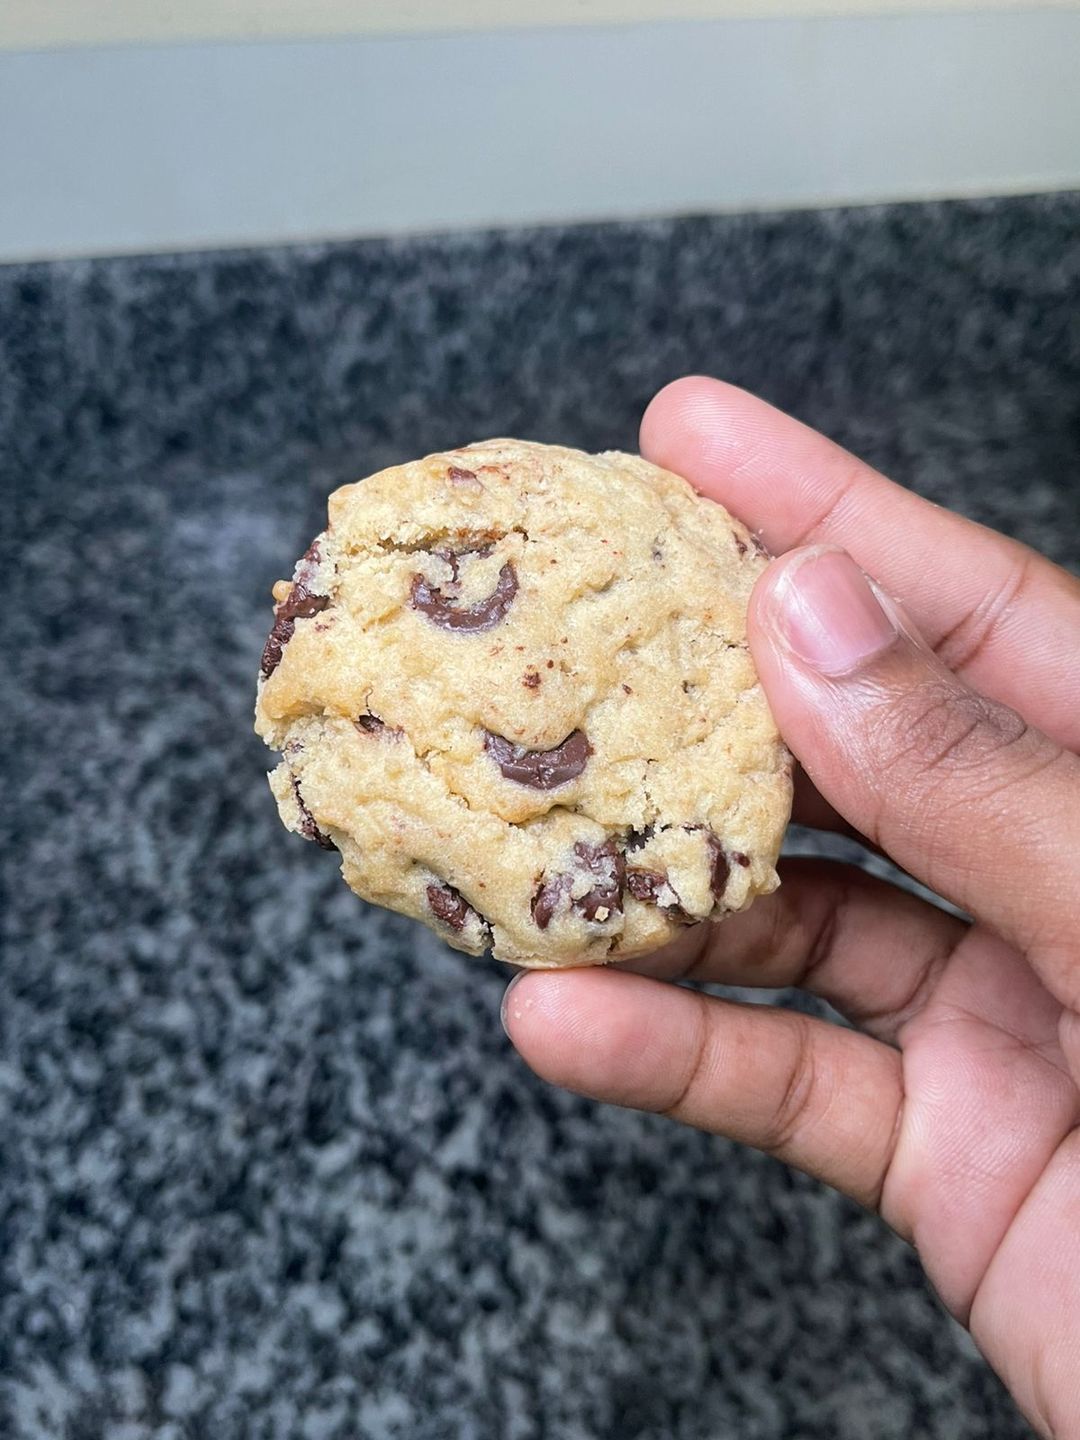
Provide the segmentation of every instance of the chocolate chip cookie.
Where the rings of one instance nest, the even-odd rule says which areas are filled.
[[[283,758],[269,778],[285,825],[340,855],[344,879],[361,897],[423,920],[455,947],[531,967],[601,963],[654,949],[690,924],[742,909],[778,884],[774,866],[790,807],[790,764],[760,688],[746,645],[747,597],[766,560],[754,537],[718,505],[698,497],[684,480],[629,454],[597,455],[508,439],[488,441],[381,472],[330,496],[328,526],[299,561],[291,582],[277,582],[274,625],[263,651],[256,730]]]

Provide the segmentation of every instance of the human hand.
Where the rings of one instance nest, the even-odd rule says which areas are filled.
[[[632,972],[619,968],[521,974],[508,992],[503,1019],[515,1047],[540,1076],[585,1095],[666,1115],[761,1148],[873,1207],[915,1247],[944,1303],[967,1326],[1030,1420],[1047,1436],[1080,1438],[1080,758],[1080,582],[1027,548],[904,491],[828,441],[746,393],[710,380],[687,379],[662,390],[643,417],[642,453],[687,478],[758,531],[776,558],[756,586],[750,609],[751,650],[781,730],[804,770],[794,818],[812,826],[854,831],[975,919],[971,925],[849,865],[809,859],[781,862],[782,889],[718,926],[700,926]],[[798,985],[824,998],[859,1028],[851,1030],[791,1011],[735,1004],[661,981],[679,978],[766,987]]]

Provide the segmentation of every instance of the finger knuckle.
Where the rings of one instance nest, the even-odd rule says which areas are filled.
[[[1009,617],[1028,601],[1028,593],[1040,572],[1036,555],[1024,547],[1016,545],[998,582],[989,588],[938,641],[934,648],[940,659],[954,672],[962,674],[991,653],[1003,632]]]
[[[818,1079],[816,1070],[812,1023],[804,1016],[791,1013],[788,1049],[782,1085],[765,1134],[762,1148],[771,1154],[783,1156],[795,1149],[799,1137],[809,1123],[815,1100]]]
[[[965,689],[943,676],[889,698],[887,715],[871,722],[872,761],[879,770],[900,771],[905,781],[915,786],[936,787],[946,775],[953,781],[963,780],[968,788],[977,792],[985,776],[998,773],[1001,760],[1009,752],[1017,753],[1035,739],[1022,716],[1009,707]]]
[[[694,1039],[687,1052],[687,1063],[683,1072],[675,1081],[673,1091],[660,1109],[660,1113],[671,1118],[680,1119],[692,1108],[700,1091],[704,1087],[709,1067],[710,1045],[710,1033],[708,999],[702,992],[696,992],[697,1008]]]
[[[799,535],[786,548],[790,550],[812,542],[826,539],[838,528],[835,522],[854,494],[865,485],[867,474],[866,463],[843,450],[835,454],[834,466],[824,493],[824,500],[819,506],[815,519],[803,527]]]
[[[808,931],[799,984],[804,987],[811,986],[819,973],[834,956],[837,939],[851,901],[851,884],[839,876],[835,894],[825,906],[817,920]]]

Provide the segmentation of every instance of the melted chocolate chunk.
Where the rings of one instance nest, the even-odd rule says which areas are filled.
[[[322,848],[330,850],[336,850],[337,846],[319,827],[303,799],[297,778],[293,776],[292,781],[295,797],[300,813],[300,833],[306,838],[316,843]]]
[[[542,884],[533,897],[531,908],[534,921],[540,930],[546,929],[553,915],[570,888],[571,882],[569,875],[564,874]]]
[[[626,870],[626,887],[630,894],[641,903],[652,904],[673,918],[689,923],[693,920],[685,911],[678,895],[666,874],[632,866]]]
[[[389,740],[397,739],[404,733],[402,727],[389,725],[378,716],[369,712],[365,712],[356,717],[354,721],[356,728],[365,734],[379,737]]]
[[[468,921],[472,916],[490,940],[490,925],[465,899],[457,889],[445,883],[434,882],[427,885],[426,892],[429,905],[436,917],[455,931],[461,933]]]
[[[295,626],[292,620],[276,619],[265,644],[261,659],[261,674],[268,678],[276,669],[281,661],[284,648],[292,636]]]
[[[722,900],[730,872],[730,864],[719,839],[716,835],[710,832],[707,838],[707,844],[710,856],[710,888],[717,902]]]
[[[556,876],[542,884],[532,898],[532,914],[538,929],[546,929],[555,912],[565,903],[586,920],[603,922],[622,910],[622,891],[625,874],[625,863],[613,839],[598,845],[582,841],[574,844],[575,869]],[[587,892],[574,898],[575,881],[579,881],[583,875],[595,882]]]
[[[581,775],[592,752],[592,747],[583,731],[575,730],[559,745],[548,751],[531,751],[489,731],[485,731],[485,748],[495,761],[504,777],[517,783],[539,790],[551,790]]]
[[[297,582],[293,586],[290,596],[275,609],[279,619],[293,622],[298,618],[309,618],[326,609],[329,604],[329,596],[315,594],[309,591],[303,582]]]
[[[295,579],[288,597],[275,606],[275,621],[265,645],[261,661],[261,669],[264,677],[269,677],[281,662],[283,650],[294,634],[296,618],[309,618],[326,609],[330,602],[328,596],[314,593],[310,587],[315,567],[320,563],[319,541],[314,541],[297,566]]]
[[[662,894],[671,888],[666,876],[662,873],[641,868],[631,867],[626,871],[626,888],[634,898],[644,903],[660,905]]]
[[[739,866],[745,868],[750,866],[750,859],[745,853],[736,851],[732,853],[731,859]]]
[[[435,624],[444,629],[480,632],[490,629],[504,619],[518,590],[518,582],[514,565],[508,561],[501,568],[495,588],[491,595],[471,606],[455,605],[453,593],[449,596],[419,573],[413,576],[411,587],[411,604]],[[452,578],[447,588],[453,592],[459,587],[457,554],[443,554],[452,569]],[[461,554],[483,554],[485,551],[469,551]]]

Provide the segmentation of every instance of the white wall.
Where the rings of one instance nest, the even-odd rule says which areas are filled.
[[[182,0],[43,0],[5,0],[0,10],[0,49],[61,45],[220,39],[312,38],[358,34],[432,33],[528,26],[582,24],[597,25],[647,21],[739,17],[860,14],[977,8],[973,0]],[[1046,8],[1046,0],[977,0],[978,8]],[[1076,0],[1056,0],[1057,8],[1075,7]]]
[[[991,10],[968,13],[738,19],[337,40],[123,46],[0,54],[0,259],[272,241],[452,226],[1079,186],[1080,175],[1080,10]]]

